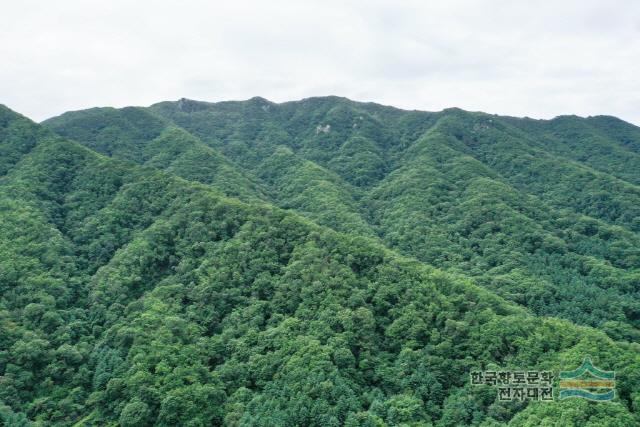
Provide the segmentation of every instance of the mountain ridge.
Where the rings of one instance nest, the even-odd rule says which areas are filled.
[[[186,116],[164,140],[129,127],[130,122],[95,116],[86,128],[84,120],[48,123],[51,131],[12,115],[0,123],[0,146],[13,153],[0,183],[0,418],[11,425],[331,425],[535,425],[558,422],[570,411],[579,425],[633,425],[637,420],[640,350],[635,333],[636,231],[612,223],[546,207],[547,201],[516,189],[485,163],[452,147],[464,143],[456,138],[417,120],[415,115],[394,117],[395,122],[324,104],[312,111],[284,111],[286,121],[237,123],[237,117],[212,117],[217,134],[201,139],[214,125]],[[590,353],[599,367],[616,370],[618,399],[610,406],[571,400],[548,405],[498,401],[494,388],[470,386],[469,370],[498,368],[555,370],[576,366]],[[192,180],[182,178],[201,164],[198,154],[184,160],[180,148],[195,146],[206,145],[240,176],[250,173],[266,188],[264,200],[249,198],[243,202],[224,194],[232,188],[216,166]],[[603,305],[582,305],[569,299],[575,288],[610,296],[607,322],[588,327],[548,316],[554,290],[570,307],[558,306],[553,314],[590,324],[587,309]],[[359,158],[361,146],[376,151],[381,159],[403,164],[379,178],[376,157]],[[472,141],[482,123],[462,121],[462,141]],[[149,164],[143,148],[152,143],[155,162]],[[565,281],[582,267],[582,279]],[[63,135],[81,135],[84,141],[71,141]],[[331,124],[328,135],[315,128]],[[444,265],[451,273],[430,266]],[[266,156],[253,156],[254,147]]]
[[[636,330],[639,306],[628,296],[638,269],[637,234],[640,218],[640,187],[624,178],[591,168],[593,147],[601,154],[596,158],[608,168],[619,164],[619,152],[600,153],[599,129],[583,147],[584,155],[549,147],[544,134],[529,134],[512,123],[514,119],[481,113],[472,113],[456,108],[434,113],[404,111],[374,104],[360,104],[337,96],[277,104],[256,97],[244,102],[200,103],[201,108],[181,111],[177,102],[166,102],[149,107],[150,112],[161,116],[221,154],[241,171],[256,177],[270,194],[269,202],[298,212],[325,226],[343,231],[354,230],[377,237],[392,248],[442,268],[454,268],[482,282],[530,307],[559,306],[539,313],[557,315],[593,325],[624,320]],[[465,218],[459,207],[445,222],[433,212],[419,222],[413,221],[436,206],[444,213],[449,205],[471,206],[477,217],[464,219],[472,224],[488,221],[486,215],[499,216],[512,225],[489,245],[495,254],[490,266],[511,265],[499,275],[479,270],[488,257],[476,238],[449,221]],[[539,285],[530,288],[523,297],[503,285],[490,285],[496,277],[506,275],[506,282],[512,282],[511,273],[522,283],[523,270],[527,282],[538,281]],[[593,221],[608,236],[615,236],[613,242],[576,233],[568,224]],[[402,188],[401,180],[416,176],[402,202],[384,188],[388,180],[397,188]],[[74,126],[54,118],[46,123],[66,137],[74,138]],[[517,222],[526,219],[526,227],[539,227],[536,238],[548,243],[531,245],[531,234],[518,230]],[[502,193],[513,195],[501,202],[504,207],[493,211],[481,207],[481,200],[503,200]],[[568,284],[577,280],[591,296],[566,294]],[[596,314],[573,314],[576,303],[588,312],[593,299],[601,302]],[[388,221],[380,217],[385,206],[396,203],[400,207]],[[640,167],[640,158],[631,156],[626,161],[632,178]],[[442,181],[438,190],[424,193],[421,187],[430,186],[432,178]],[[611,311],[611,298],[624,300],[628,307]],[[619,244],[623,251],[611,258],[604,248]],[[535,126],[563,124],[567,119],[537,122]],[[489,183],[489,193],[473,182]],[[595,264],[603,277],[594,279]],[[422,238],[411,231],[416,229],[423,230]],[[523,206],[527,206],[529,217],[522,215]],[[473,190],[459,193],[459,189],[469,186]],[[412,168],[424,169],[429,164],[431,169],[412,172]],[[609,283],[623,283],[614,290]],[[509,256],[505,244],[514,248]],[[609,138],[601,144],[615,144]],[[425,242],[424,235],[436,240]],[[263,109],[266,104],[274,110]]]

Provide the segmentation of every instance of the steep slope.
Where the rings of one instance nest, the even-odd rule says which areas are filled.
[[[4,175],[27,153],[40,141],[54,136],[54,133],[43,127],[37,125],[28,119],[12,111],[4,105],[0,104],[0,139],[3,143],[0,146],[0,178]]]
[[[312,426],[430,424],[443,426],[557,423],[568,410],[594,425],[633,425],[637,422],[639,345],[615,342],[601,332],[559,320],[538,318],[457,276],[449,275],[397,254],[365,237],[337,233],[316,225],[295,214],[258,203],[250,205],[226,198],[206,185],[191,183],[166,173],[106,158],[74,143],[55,139],[43,141],[24,154],[0,183],[0,249],[2,265],[0,308],[0,415],[5,422],[69,425],[307,425]],[[552,369],[578,365],[588,351],[598,365],[616,370],[619,385],[616,404],[595,406],[572,400],[549,405],[498,402],[493,388],[469,386],[468,371],[492,366]]]
[[[301,101],[276,104],[260,98],[253,98],[247,101],[209,103],[184,99],[177,102],[164,102],[148,107],[151,111],[173,122],[201,138],[205,143],[220,150],[230,158],[252,167],[256,166],[280,145],[288,146],[300,156],[337,172],[348,182],[359,182],[366,186],[381,178],[380,173],[385,171],[384,167],[398,152],[407,147],[434,123],[439,114],[420,112],[409,112],[370,103],[364,104],[337,97],[307,98]],[[342,165],[347,161],[358,161],[362,150],[352,153],[350,146],[372,152],[377,166],[383,166],[382,171],[364,164],[368,173],[374,176],[360,176]],[[344,158],[336,164],[336,159],[342,154]],[[358,154],[354,160],[349,154]],[[338,169],[332,168],[332,161]]]
[[[147,143],[160,135],[166,125],[162,119],[149,113],[145,109],[136,107],[128,107],[121,109],[107,108],[95,108],[79,111],[69,112],[48,121],[49,126],[59,134],[68,139],[83,141],[89,148],[109,156],[114,156],[132,161],[136,161],[142,158],[144,147]]]
[[[530,142],[550,153],[585,164],[594,169],[616,177],[636,185],[640,184],[640,152],[633,149],[633,144],[625,144],[624,138],[598,124],[605,120],[618,120],[613,118],[599,117],[584,119],[573,116],[563,116],[549,121],[526,120],[521,119],[509,120],[510,124],[522,130]],[[640,131],[636,139],[640,142]],[[630,137],[627,141],[632,142]]]
[[[354,231],[369,235],[374,234],[363,218],[355,199],[357,190],[330,170],[306,160],[303,153],[296,154],[285,148],[290,141],[289,132],[278,128],[277,119],[270,123],[263,123],[251,118],[255,114],[272,114],[271,103],[261,99],[254,99],[247,103],[230,103],[212,104],[183,100],[175,104],[169,103],[158,104],[150,109],[155,114],[171,117],[175,115],[177,124],[187,126],[191,132],[215,148],[210,148],[185,131],[175,125],[151,141],[139,141],[135,159],[138,163],[161,168],[188,179],[210,184],[226,194],[248,200],[251,194],[260,199],[275,202],[281,207],[295,209],[300,213],[319,223],[341,231]],[[83,114],[73,112],[45,121],[47,126],[64,136],[73,138],[94,149],[96,144],[83,142],[85,130],[100,127],[84,118]],[[262,185],[256,184],[235,185],[238,180],[231,174],[236,171],[235,175],[260,176]],[[220,160],[211,157],[219,150],[238,163],[232,166],[228,161],[223,162],[225,176],[221,177]],[[133,150],[126,147],[120,152],[112,150],[112,156],[123,159],[131,159]],[[124,134],[122,141],[132,140],[127,127],[120,126],[118,133]],[[195,147],[183,155],[179,150],[186,146],[186,141],[191,142]],[[200,114],[204,118],[189,122],[185,114]],[[227,137],[233,139],[227,144],[216,144],[217,137]],[[347,160],[337,167],[343,171],[351,166]],[[117,124],[106,115],[102,122]],[[232,133],[241,135],[243,148],[239,147],[238,137]],[[369,167],[363,174],[379,173]],[[100,121],[95,111],[91,116],[94,121]],[[315,138],[307,145],[316,146]],[[274,113],[279,120],[284,113]],[[237,125],[235,130],[226,129]],[[219,135],[216,130],[226,132]],[[89,141],[97,138],[89,136]]]
[[[334,97],[328,97],[276,104],[258,97],[247,101],[212,103],[185,100],[156,104],[147,111],[182,128],[231,160],[235,168],[254,175],[270,196],[269,201],[337,230],[378,237],[389,247],[433,265],[474,277],[479,283],[538,314],[557,316],[600,328],[616,339],[637,340],[640,336],[640,306],[637,283],[640,279],[640,215],[639,158],[633,148],[640,143],[640,130],[613,118],[562,117],[551,121],[509,118],[450,109],[437,113],[406,111]],[[172,144],[163,140],[153,147],[158,158],[174,158]],[[188,157],[180,164],[183,171],[200,171],[203,165]],[[85,128],[82,117],[69,113],[73,127]],[[180,173],[183,177],[208,183],[194,174]]]
[[[82,142],[82,144],[102,154],[121,159],[166,170],[187,179],[209,184],[230,196],[245,200],[266,199],[264,191],[248,173],[241,172],[222,155],[203,143],[196,137],[144,109],[135,107],[129,107],[118,110],[111,108],[99,108],[83,111],[67,113],[44,122],[47,126],[63,137]]]
[[[588,123],[614,139],[626,148],[636,153],[640,153],[640,130],[638,127],[617,118],[609,116],[596,116],[587,118]]]
[[[456,148],[461,143],[437,126],[406,151],[407,160],[372,192],[366,201],[387,243],[430,264],[461,272],[476,278],[479,282],[504,296],[528,307],[538,314],[561,316],[577,322],[597,326],[615,326],[619,321],[637,329],[639,311],[637,288],[639,261],[637,248],[640,241],[637,235],[627,230],[569,212],[555,210],[537,197],[525,195],[513,187],[497,172]],[[627,338],[635,340],[636,332]]]
[[[449,117],[440,122],[444,133],[455,136],[458,141],[457,148],[472,156],[502,175],[508,182],[521,191],[541,197],[550,205],[560,208],[568,208],[576,212],[629,228],[635,231],[640,231],[638,220],[640,216],[640,187],[605,173],[597,171],[590,167],[543,150],[530,143],[528,138],[515,132],[503,123],[495,121],[489,115],[461,113],[454,117]],[[634,162],[633,153],[629,153],[629,163]],[[591,148],[596,151],[598,146],[592,143]],[[613,155],[610,155],[612,164],[616,161]],[[636,158],[634,168],[638,165]],[[634,175],[633,169],[628,172]]]
[[[374,235],[373,229],[368,225],[362,216],[355,198],[357,194],[356,190],[337,175],[308,160],[304,160],[287,147],[280,147],[260,164],[257,174],[269,188],[273,189],[277,203],[280,207],[293,210],[312,219],[319,224],[327,226],[339,231],[355,233],[370,236]]]

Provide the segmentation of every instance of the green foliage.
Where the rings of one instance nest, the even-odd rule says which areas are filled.
[[[98,109],[67,114],[46,123],[58,133],[79,143],[67,141],[7,110],[0,110],[0,148],[4,154],[0,182],[0,425],[154,426],[361,426],[638,425],[640,405],[638,280],[640,264],[634,159],[620,154],[638,144],[635,130],[610,119],[558,120],[549,125],[450,110],[439,113],[408,112],[336,98],[319,98],[277,105],[256,97],[250,101],[212,104],[183,100],[142,109]],[[500,403],[493,388],[469,386],[469,370],[493,367],[557,370],[578,364],[589,353],[598,366],[617,370],[617,397],[611,405],[572,400],[555,404]],[[586,141],[581,154],[576,139]]]

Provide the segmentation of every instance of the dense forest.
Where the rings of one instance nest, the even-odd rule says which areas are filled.
[[[0,105],[0,426],[461,426],[634,426],[640,424],[640,128],[611,117],[559,117],[549,121],[506,117],[450,109],[434,113],[401,110],[332,96],[278,104],[259,98],[238,102],[208,103],[184,99],[145,107],[99,108],[67,113],[38,124]],[[577,368],[587,354],[598,367],[616,372],[616,398],[607,404],[574,399],[545,402],[498,400],[495,387],[472,385],[469,379],[474,370],[560,370]]]

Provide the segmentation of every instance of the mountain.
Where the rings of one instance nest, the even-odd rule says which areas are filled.
[[[242,102],[209,103],[187,100],[159,103],[146,109],[94,110],[67,113],[43,123],[52,130],[107,155],[148,165],[135,153],[153,143],[154,135],[139,139],[149,127],[138,117],[144,113],[148,123],[165,121],[214,151],[241,175],[248,176],[262,188],[261,200],[289,209],[333,230],[374,237],[390,248],[434,266],[472,277],[477,283],[541,315],[554,316],[603,329],[615,339],[637,340],[640,336],[640,185],[640,128],[609,117],[588,118],[562,117],[549,121],[502,117],[453,109],[435,113],[407,111],[335,97],[327,97],[277,104],[258,97]],[[229,191],[234,188],[211,173],[193,179]],[[182,171],[202,170],[196,159],[180,162]],[[165,159],[178,158],[169,148],[177,139],[160,144]],[[103,144],[82,141],[108,140]],[[117,113],[125,119],[111,119]],[[111,143],[121,148],[109,150]]]
[[[640,421],[640,346],[638,342],[638,225],[634,202],[638,186],[625,173],[635,164],[632,154],[639,141],[635,127],[614,120],[584,119],[599,144],[618,147],[608,152],[595,142],[583,152],[599,153],[598,167],[550,146],[577,142],[551,125],[449,109],[439,113],[409,112],[332,97],[276,105],[263,99],[213,104],[184,100],[144,108],[102,109],[68,113],[39,125],[0,106],[0,419],[4,425],[143,426],[286,426],[635,425]],[[587,354],[597,366],[616,371],[616,400],[605,405],[572,398],[551,403],[499,402],[494,387],[470,385],[469,371],[483,369],[557,370],[578,367]]]

